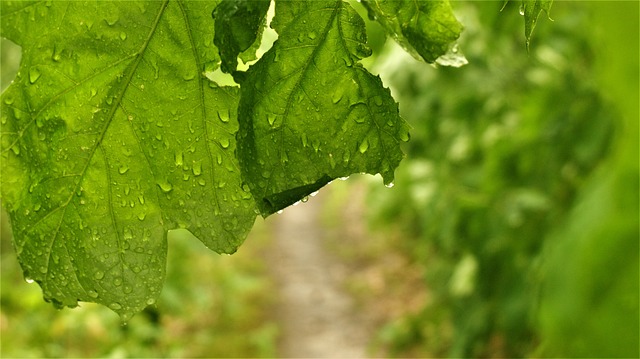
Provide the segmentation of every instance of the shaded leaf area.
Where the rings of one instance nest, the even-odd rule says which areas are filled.
[[[371,18],[377,20],[385,29],[388,34],[392,37],[408,52],[417,59],[422,59],[429,63],[433,63],[441,56],[446,54],[452,50],[463,28],[461,24],[456,20],[448,0],[423,1],[405,0],[362,0],[369,13]]]
[[[241,85],[241,95],[238,112],[240,127],[238,134],[238,154],[244,181],[248,184],[262,215],[267,216],[299,200],[318,189],[333,179],[360,172],[381,173],[386,184],[393,180],[393,172],[403,156],[398,143],[409,139],[408,126],[398,115],[398,108],[388,89],[384,88],[379,77],[371,75],[357,62],[372,51],[366,46],[366,35],[363,21],[350,5],[341,1],[282,1],[276,3],[276,15],[271,26],[278,32],[279,37],[270,50],[247,72],[245,80]]]
[[[219,88],[201,74],[218,62],[212,31],[201,31],[211,27],[210,15],[216,3],[211,1],[93,2],[60,1],[56,2],[2,2],[2,34],[23,47],[22,65],[14,83],[2,96],[2,202],[10,214],[18,257],[27,277],[40,283],[46,300],[60,306],[75,306],[79,300],[105,304],[126,319],[156,300],[164,280],[168,229],[187,228],[208,247],[219,252],[233,253],[246,235],[256,218],[251,194],[241,189],[238,165],[233,154],[235,147],[237,89]]]
[[[221,67],[222,71],[229,73],[235,71],[237,64],[237,57],[242,54],[243,61],[255,59],[255,51],[259,47],[262,32],[266,23],[267,10],[270,4],[270,0],[223,0],[214,10],[213,15],[215,22],[215,32],[214,43],[219,49],[222,60]],[[253,49],[250,54],[242,53],[249,49]]]

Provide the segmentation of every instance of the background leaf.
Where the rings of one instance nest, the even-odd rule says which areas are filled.
[[[237,68],[237,56],[248,49],[252,48],[251,54],[244,56],[244,60],[249,59],[255,56],[255,51],[259,45],[263,29],[266,24],[267,11],[270,4],[270,0],[223,0],[216,8],[213,13],[215,20],[215,32],[214,43],[219,48],[222,59],[221,67],[224,72],[231,73]]]
[[[363,3],[368,10],[371,18],[375,19],[384,27],[388,34],[392,37],[408,52],[418,59],[422,58],[429,63],[435,62],[437,58],[447,53],[453,49],[455,40],[459,37],[463,27],[456,19],[448,0],[423,1],[397,0],[363,0]]]
[[[56,2],[2,2],[2,35],[24,47],[21,67],[14,84],[2,95],[2,202],[10,214],[18,257],[26,276],[40,284],[46,300],[62,306],[75,306],[77,300],[101,303],[117,312],[125,319],[155,301],[164,281],[167,229],[187,228],[211,249],[232,254],[246,236],[255,218],[251,196],[241,189],[238,166],[233,154],[235,145],[237,89],[218,87],[204,77],[203,71],[219,61],[212,40],[210,13],[217,3],[211,1],[95,2],[60,1]]]
[[[549,16],[549,12],[553,2],[553,0],[523,0],[521,4],[520,12],[525,18],[525,31],[526,45],[529,49],[530,42],[532,35],[534,29],[537,23],[537,20],[540,14],[544,10]]]
[[[247,73],[246,80],[242,83],[239,110],[240,125],[238,154],[244,179],[257,199],[257,204],[264,217],[297,201],[320,188],[333,179],[359,172],[381,173],[386,184],[393,180],[393,172],[403,156],[398,143],[408,140],[408,127],[398,114],[397,105],[378,77],[371,75],[356,61],[369,55],[363,21],[350,5],[341,1],[286,1],[276,3],[276,15],[271,26],[280,34],[273,47]]]

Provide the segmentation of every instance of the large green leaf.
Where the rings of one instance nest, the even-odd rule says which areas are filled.
[[[156,300],[164,279],[168,229],[187,228],[211,249],[232,254],[244,239],[255,218],[253,198],[240,185],[240,172],[234,154],[235,146],[237,89],[219,87],[203,76],[204,69],[213,69],[219,60],[214,47],[211,14],[216,1],[166,1],[92,1],[2,2],[2,34],[23,47],[20,71],[14,83],[2,96],[1,179],[3,204],[10,214],[18,257],[27,277],[41,284],[45,299],[61,306],[75,306],[78,300],[102,303],[126,318]]]
[[[427,1],[405,0],[362,0],[368,10],[371,17],[376,20],[385,28],[386,32],[411,54],[418,59],[422,58],[427,62],[432,63],[447,53],[450,60],[444,65],[455,64],[467,64],[461,55],[456,56],[455,41],[459,37],[463,26],[455,19],[449,0],[431,0]],[[459,59],[453,61],[454,57]]]
[[[280,34],[273,47],[247,72],[245,81],[241,83],[241,96],[238,113],[240,124],[238,136],[238,154],[245,181],[249,186],[263,215],[269,215],[297,201],[318,189],[333,179],[359,172],[381,173],[385,182],[390,183],[393,179],[393,172],[403,156],[398,143],[408,140],[408,125],[399,117],[397,105],[378,77],[371,75],[357,61],[369,55],[363,21],[348,4],[340,0],[318,1],[281,1],[276,3],[276,15],[271,26]]]

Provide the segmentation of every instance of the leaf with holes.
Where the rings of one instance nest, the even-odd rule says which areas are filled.
[[[238,89],[218,86],[204,76],[204,72],[215,68],[219,60],[213,41],[213,24],[211,14],[217,3],[213,1],[165,1],[112,2],[106,1],[2,2],[2,35],[23,47],[22,63],[16,81],[2,96],[1,179],[3,204],[10,214],[18,257],[27,277],[39,283],[46,299],[60,306],[75,306],[79,300],[105,304],[126,319],[156,300],[164,280],[168,229],[187,228],[206,245],[217,252],[233,253],[243,240],[255,220],[254,203],[250,193],[242,189],[239,167],[234,154],[236,143]]]

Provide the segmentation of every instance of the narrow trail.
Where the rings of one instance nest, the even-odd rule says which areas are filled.
[[[322,193],[308,202],[287,209],[274,219],[274,243],[268,255],[278,288],[277,313],[282,329],[280,347],[280,357],[312,358],[367,358],[366,349],[371,333],[365,321],[361,319],[351,297],[342,289],[342,279],[347,273],[345,267],[339,263],[334,256],[327,252],[323,244],[326,235],[321,226],[319,212],[323,199]]]

